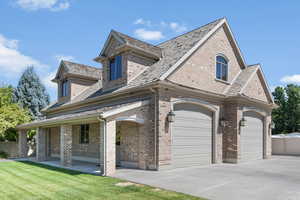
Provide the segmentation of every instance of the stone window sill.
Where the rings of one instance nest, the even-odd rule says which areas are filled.
[[[216,81],[219,82],[229,85],[232,84],[230,82],[219,79],[215,78]]]

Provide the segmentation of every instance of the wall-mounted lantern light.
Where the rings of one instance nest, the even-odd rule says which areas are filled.
[[[246,122],[247,122],[245,118],[243,116],[242,119],[240,121],[240,125],[241,127],[245,127],[246,126]]]
[[[167,119],[169,123],[173,123],[175,120],[175,113],[172,111],[170,111],[167,116]]]
[[[226,120],[223,118],[222,117],[219,121],[221,127],[225,127],[226,125]]]

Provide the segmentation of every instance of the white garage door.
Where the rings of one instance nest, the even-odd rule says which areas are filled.
[[[254,160],[263,158],[263,123],[262,118],[258,115],[254,113],[250,112],[247,112],[243,114],[246,121],[246,126],[242,127],[241,134],[241,145],[240,143],[241,151],[241,160],[244,161]]]
[[[186,167],[202,165],[207,165],[211,163],[212,158],[212,113],[196,105],[192,104],[178,104],[174,106],[175,117],[175,121],[172,126],[172,167],[177,168],[182,167]]]

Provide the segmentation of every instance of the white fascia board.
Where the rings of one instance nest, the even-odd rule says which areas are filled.
[[[109,111],[103,112],[101,115],[102,118],[106,118],[117,114],[131,110],[136,108],[141,107],[145,105],[149,104],[149,100],[144,100],[146,101],[142,101],[134,103],[129,105],[123,106],[119,108],[114,109]]]

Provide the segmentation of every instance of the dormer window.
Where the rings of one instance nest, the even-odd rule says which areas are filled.
[[[62,81],[61,90],[61,96],[64,97],[68,95],[68,82],[69,81],[66,80]]]
[[[218,79],[224,81],[228,81],[228,63],[227,59],[222,56],[217,56],[216,59],[216,79]]]
[[[122,77],[122,56],[116,56],[116,57],[110,60],[109,65],[109,73],[110,71],[109,75],[110,80],[116,80]]]

